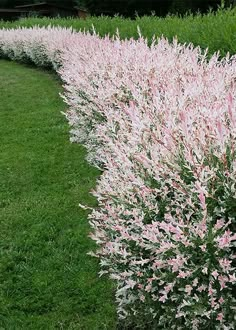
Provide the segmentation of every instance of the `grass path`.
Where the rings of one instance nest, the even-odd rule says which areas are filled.
[[[0,61],[0,330],[76,329],[90,330],[103,329],[115,330],[115,309],[112,300],[112,288],[108,281],[98,278],[99,267],[97,261],[86,254],[94,247],[93,242],[87,237],[90,229],[84,211],[79,208],[78,203],[93,205],[97,203],[89,193],[94,186],[99,172],[88,165],[84,158],[86,153],[80,145],[70,144],[67,122],[60,112],[65,110],[65,106],[59,96],[60,84],[53,75],[36,69],[22,66],[12,62]]]

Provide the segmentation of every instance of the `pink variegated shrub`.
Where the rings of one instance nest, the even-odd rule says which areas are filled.
[[[175,41],[171,44],[163,38],[149,45],[140,37],[139,41],[103,38],[61,29],[52,28],[15,31],[0,30],[0,54],[19,60],[24,55],[36,64],[51,63],[56,68],[65,85],[64,99],[69,106],[67,117],[71,126],[72,141],[84,143],[88,150],[88,158],[93,164],[104,169],[95,192],[99,205],[90,215],[90,222],[93,229],[92,237],[99,247],[95,255],[99,257],[102,269],[101,274],[106,273],[117,282],[116,299],[120,318],[132,327],[144,329],[236,329],[236,322],[235,263],[236,173],[236,57],[219,60],[216,54],[208,61],[198,48],[179,44]]]
[[[52,67],[55,71],[61,64],[61,54],[67,47],[70,43],[73,43],[74,34],[72,29],[66,29],[53,27],[45,28],[39,28],[36,27],[32,28],[20,28],[16,30],[12,29],[0,29],[0,56],[21,62],[28,62],[43,67]]]
[[[235,266],[233,245],[236,239],[235,232],[236,198],[234,190],[235,184],[235,84],[236,64],[234,58],[219,62],[216,55],[208,63],[199,50],[174,44],[170,46],[164,38],[149,48],[143,39],[137,42],[116,40],[112,43],[107,39],[97,42],[95,38],[94,44],[81,50],[77,45],[73,45],[71,53],[64,53],[64,64],[59,72],[67,84],[66,100],[70,106],[69,117],[75,139],[86,144],[95,163],[102,163],[106,170],[100,180],[96,193],[100,208],[91,214],[91,224],[94,229],[93,237],[101,247],[97,253],[101,259],[102,273],[107,273],[118,282],[117,298],[120,316],[126,318],[134,314],[148,317],[154,327],[173,329],[235,328]]]

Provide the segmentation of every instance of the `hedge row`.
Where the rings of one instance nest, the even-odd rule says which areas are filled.
[[[87,147],[89,161],[103,170],[95,192],[98,202],[98,208],[93,210],[89,217],[93,232],[91,236],[99,246],[95,256],[100,258],[101,274],[107,274],[117,282],[116,298],[119,317],[125,320],[123,325],[144,329],[236,329],[235,308],[235,276],[236,160],[236,91],[235,87],[236,57],[228,57],[220,61],[217,54],[207,61],[207,55],[198,48],[180,45],[176,40],[171,44],[165,39],[153,40],[151,45],[141,37],[136,41],[105,38],[58,28],[31,28],[33,29],[0,30],[0,55],[14,60],[29,61],[42,66],[53,65],[64,82],[65,93],[63,97],[69,106],[67,116],[71,129],[71,140],[82,143]]]
[[[130,38],[138,38],[137,26],[139,26],[143,36],[151,42],[153,35],[161,37],[163,35],[171,42],[176,35],[180,43],[191,43],[204,49],[208,48],[211,55],[220,49],[221,56],[225,56],[229,51],[232,55],[236,53],[236,8],[232,9],[225,9],[221,8],[216,12],[210,12],[206,15],[186,15],[185,17],[169,16],[163,18],[152,16],[138,17],[134,20],[117,17],[112,18],[108,17],[90,17],[85,20],[77,19],[69,19],[57,18],[53,19],[43,18],[28,18],[13,22],[0,22],[0,28],[32,27],[37,25],[41,27],[45,26],[72,27],[77,31],[82,30],[93,31],[92,25],[101,36],[110,35],[115,35],[118,27],[121,39]]]

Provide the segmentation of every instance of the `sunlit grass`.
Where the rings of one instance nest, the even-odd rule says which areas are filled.
[[[69,129],[66,120],[60,112],[66,109],[58,94],[61,90],[60,83],[52,74],[6,61],[0,61],[0,190],[0,329],[38,329],[114,329],[116,321],[111,282],[98,277],[99,266],[97,261],[86,254],[94,248],[94,244],[88,237],[90,229],[88,224],[86,211],[79,209],[79,203],[95,206],[96,202],[89,192],[94,188],[99,171],[87,164],[83,147],[69,142]]]

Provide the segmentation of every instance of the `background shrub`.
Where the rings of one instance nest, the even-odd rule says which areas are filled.
[[[163,18],[152,16],[136,17],[136,20],[124,19],[120,17],[90,17],[85,20],[77,19],[69,19],[57,18],[53,19],[43,18],[34,18],[24,19],[14,22],[0,22],[0,28],[31,27],[36,25],[41,27],[46,26],[59,26],[68,28],[73,27],[76,31],[85,30],[93,33],[94,28],[100,36],[104,36],[108,34],[111,36],[116,34],[118,28],[121,39],[130,38],[138,38],[137,26],[139,26],[143,36],[151,42],[153,35],[160,37],[163,35],[171,42],[176,35],[180,43],[191,43],[204,49],[208,48],[210,55],[219,50],[221,56],[225,56],[229,51],[232,55],[236,53],[236,42],[235,38],[236,32],[236,18],[235,20],[236,9],[219,9],[216,13],[210,12],[206,15],[187,15],[183,17],[173,16],[168,16]]]

